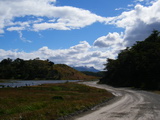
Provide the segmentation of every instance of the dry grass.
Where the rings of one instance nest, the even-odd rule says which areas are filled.
[[[74,112],[96,104],[104,100],[108,99],[113,96],[112,95],[104,90],[77,84],[75,83],[66,83],[62,84],[47,84],[39,86],[28,87],[14,88],[1,88],[0,91],[0,120],[53,120],[57,118]]]
[[[58,73],[60,79],[63,80],[93,80],[98,79],[98,77],[86,75],[81,72],[78,71],[64,64],[57,64],[53,66],[54,70],[58,71],[59,75]]]

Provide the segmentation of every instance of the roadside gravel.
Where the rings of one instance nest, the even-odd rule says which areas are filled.
[[[105,89],[109,91],[116,96],[115,98],[111,100],[104,106],[92,111],[85,113],[82,116],[81,114],[77,116],[73,119],[76,120],[160,120],[160,95],[149,92],[136,90],[133,90],[125,88],[115,88],[105,85],[100,84],[96,84],[96,82],[85,82],[82,84],[84,84],[95,87]]]

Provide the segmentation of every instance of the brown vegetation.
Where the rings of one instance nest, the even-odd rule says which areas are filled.
[[[56,75],[58,75],[57,78],[61,78],[61,80],[91,80],[99,78],[97,77],[86,75],[85,74],[74,69],[64,64],[56,64],[56,66],[55,64],[53,68],[56,72],[57,71],[58,74]]]
[[[62,84],[46,84],[38,86],[27,87],[15,88],[1,88],[0,91],[0,119],[3,120],[34,120],[52,120],[56,119],[60,117],[91,106],[95,105],[104,100],[108,99],[113,96],[112,95],[104,90],[86,86],[74,83],[66,83]]]
[[[68,66],[64,64],[55,64],[52,62],[48,60],[32,59],[34,60],[25,60],[18,58],[14,60],[13,60],[9,58],[7,59],[5,59],[0,62],[0,79],[8,79],[15,80],[13,79],[28,80],[84,80],[97,79],[96,77],[88,76]]]

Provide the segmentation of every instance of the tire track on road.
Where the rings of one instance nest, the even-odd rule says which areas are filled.
[[[96,82],[86,82],[82,83],[84,84],[94,87],[105,89],[108,91],[109,91],[116,96],[114,100],[109,101],[107,105],[97,109],[89,114],[77,117],[75,120],[160,120],[160,95],[144,91],[133,90],[125,88],[115,88],[105,85],[100,84],[96,84]]]

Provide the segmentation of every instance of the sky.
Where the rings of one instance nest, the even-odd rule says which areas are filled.
[[[17,0],[0,0],[0,60],[8,58],[14,59],[19,58],[27,60],[32,59],[39,58],[43,60],[50,59],[48,60],[52,61],[57,64],[66,64],[70,66],[86,66],[90,67],[92,66],[99,70],[103,70],[106,62],[107,58],[115,59],[120,51],[126,48],[126,47],[130,47],[138,41],[142,41],[146,38],[151,34],[153,30],[160,30],[160,0],[86,0]]]

